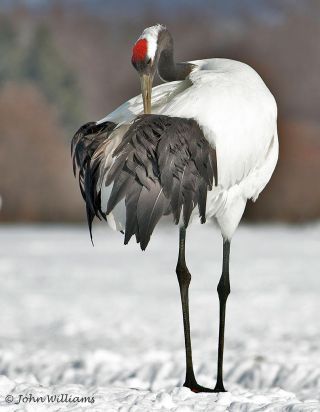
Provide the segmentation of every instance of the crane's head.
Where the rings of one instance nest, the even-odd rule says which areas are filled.
[[[158,24],[154,26],[146,28],[141,35],[133,47],[131,60],[134,67],[139,73],[141,84],[141,90],[143,99],[144,111],[146,113],[151,113],[151,95],[153,79],[156,71],[159,56],[158,49],[158,41],[159,33],[166,29],[163,25]]]

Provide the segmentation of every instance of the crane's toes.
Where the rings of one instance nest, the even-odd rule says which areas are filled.
[[[188,387],[191,391],[195,393],[208,392],[208,393],[211,392],[211,393],[215,391],[214,390],[209,388],[204,387],[200,385],[196,382],[190,384],[186,382],[182,385],[185,387]]]
[[[215,389],[214,387],[213,392],[218,393],[223,392],[227,392],[227,391],[224,387],[222,383],[222,385],[220,384],[216,384]]]

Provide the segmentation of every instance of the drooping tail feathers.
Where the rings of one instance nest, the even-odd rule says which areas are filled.
[[[72,147],[74,165],[79,169],[79,181],[82,194],[86,203],[89,228],[91,234],[91,227],[94,215],[101,219],[111,214],[120,202],[125,202],[125,244],[134,234],[143,251],[147,246],[154,228],[163,215],[172,214],[176,225],[181,221],[187,226],[194,208],[198,206],[201,223],[205,222],[207,192],[216,180],[216,159],[215,152],[204,137],[201,129],[195,120],[158,115],[141,115],[131,124],[118,127],[112,123],[108,122],[97,125],[90,123],[82,127],[73,138]],[[105,193],[109,193],[105,210],[101,209],[101,196]]]

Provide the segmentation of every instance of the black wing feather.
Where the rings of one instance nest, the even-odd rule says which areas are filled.
[[[75,134],[72,139],[71,146],[71,151],[73,163],[73,171],[75,175],[78,169],[80,191],[86,204],[86,212],[91,241],[92,241],[92,223],[95,216],[96,216],[100,219],[102,215],[101,208],[101,198],[96,189],[99,176],[98,173],[99,161],[92,162],[93,155],[97,150],[106,140],[114,129],[116,124],[112,122],[105,122],[97,125],[95,122],[89,122],[82,126]]]
[[[165,213],[170,202],[168,198],[165,197],[163,190],[159,182],[155,182],[150,189],[143,187],[140,194],[137,206],[137,220],[139,231],[139,238],[141,249],[145,250],[150,240],[151,235],[156,225],[160,219]]]

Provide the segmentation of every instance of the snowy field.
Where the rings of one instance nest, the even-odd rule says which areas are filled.
[[[292,411],[320,411],[320,224],[303,227],[261,226],[242,226],[235,236],[231,250],[231,294],[228,302],[225,359],[225,383],[230,392],[225,394],[195,394],[182,387],[184,375],[184,350],[182,320],[178,286],[175,273],[178,234],[176,228],[163,227],[157,230],[146,252],[141,252],[135,243],[123,247],[121,236],[100,225],[94,232],[95,248],[91,246],[86,227],[0,227],[0,411],[122,411]],[[187,235],[187,258],[193,278],[191,285],[191,323],[196,374],[200,384],[211,387],[215,384],[218,320],[218,300],[216,289],[221,270],[222,246],[219,233],[212,225],[191,227]],[[29,396],[43,396],[43,402],[32,400]],[[46,395],[60,395],[50,403]]]

